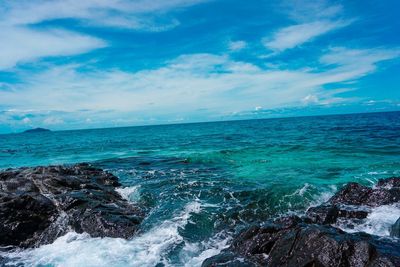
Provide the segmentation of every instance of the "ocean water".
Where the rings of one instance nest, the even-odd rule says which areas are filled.
[[[400,112],[275,119],[104,129],[0,135],[0,169],[27,166],[89,162],[118,176],[123,186],[116,190],[126,199],[141,206],[148,212],[137,236],[127,240],[115,238],[92,238],[86,234],[69,233],[50,244],[34,249],[10,252],[1,255],[10,258],[10,263],[31,266],[200,266],[203,260],[218,253],[228,245],[233,236],[248,225],[286,214],[302,214],[309,207],[327,200],[338,188],[351,181],[372,185],[380,178],[400,176]],[[362,231],[381,236],[388,236],[388,228],[397,218],[400,213],[399,205],[381,207],[373,211],[363,223],[352,229],[342,229],[350,231]]]

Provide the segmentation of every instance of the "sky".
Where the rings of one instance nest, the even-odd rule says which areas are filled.
[[[399,0],[371,1],[332,1],[190,0],[50,0],[0,0],[0,133],[16,132],[35,127],[42,127],[57,130],[244,119],[400,110],[400,22],[398,18]]]

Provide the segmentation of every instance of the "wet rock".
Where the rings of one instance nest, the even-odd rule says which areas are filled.
[[[400,191],[399,182],[400,178],[392,177],[394,178],[382,179],[378,181],[376,188],[372,188],[356,183],[349,183],[333,196],[329,201],[332,204],[358,205],[362,205],[374,207],[382,205],[392,204],[400,201]]]
[[[372,188],[356,183],[349,183],[340,190],[325,204],[315,207],[309,208],[306,214],[307,219],[312,223],[321,224],[333,224],[339,220],[348,220],[350,219],[359,220],[367,218],[370,208],[388,204],[392,204],[400,201],[400,187],[398,187],[400,179],[393,177],[395,178],[382,179],[378,181],[376,187]]]
[[[271,222],[267,222],[263,227],[255,225],[244,231],[232,242],[231,246],[231,250],[241,255],[261,255],[272,248],[273,245],[280,236],[280,231],[286,230],[296,226],[303,221],[299,217],[295,216],[288,216],[279,218]]]
[[[231,246],[231,250],[240,255],[246,256],[261,255],[270,251],[270,250],[280,236],[278,233],[281,228],[276,225],[272,224],[264,227],[254,226],[245,231],[238,236],[233,242]]]
[[[20,246],[27,246],[35,242],[40,236],[40,235],[54,220],[57,214],[57,209],[49,199],[39,194],[22,194],[16,197],[4,196],[6,197],[0,197],[0,244],[3,246],[9,245]]]
[[[367,217],[372,207],[400,202],[399,178],[380,179],[374,189],[355,183],[349,183],[338,192],[325,204],[308,209],[305,216],[301,218],[294,216],[283,217],[273,221],[268,221],[262,225],[255,225],[243,231],[232,241],[231,245],[220,254],[206,260],[202,266],[241,266],[236,264],[240,260],[251,266],[287,266],[320,267],[340,266],[347,267],[358,266],[400,266],[400,241],[395,239],[384,239],[364,233],[347,233],[333,226],[337,221],[354,222],[361,221]],[[399,237],[400,228],[400,219],[391,227],[391,235]]]
[[[309,219],[314,223],[323,224],[332,224],[336,222],[339,214],[339,209],[336,205],[331,206],[325,205],[320,205],[322,206],[312,207],[308,209],[306,214]]]
[[[332,224],[336,223],[340,219],[355,219],[359,220],[364,219],[368,216],[368,211],[363,209],[355,208],[357,207],[338,205],[333,205],[325,204],[323,205],[309,208],[306,213],[306,217],[310,220],[308,222],[319,224]]]
[[[385,187],[390,189],[391,188],[396,187],[400,187],[400,178],[398,177],[390,177],[392,178],[380,179],[379,179],[376,186],[379,187]]]
[[[203,266],[236,266],[231,264],[240,259],[246,262],[251,263],[255,266],[322,266],[326,267],[343,266],[400,266],[400,244],[383,240],[379,240],[367,234],[349,234],[331,226],[313,225],[300,223],[295,226],[287,228],[281,225],[269,225],[262,227],[254,226],[240,234],[233,242],[231,246],[220,255],[215,256],[204,262]]]
[[[368,215],[369,211],[361,209],[354,209],[350,207],[345,207],[341,206],[343,207],[339,207],[338,218],[353,219],[359,219],[357,220],[365,219]]]
[[[280,217],[274,220],[274,224],[279,225],[279,227],[283,229],[287,229],[298,225],[299,224],[303,222],[303,220],[297,216],[293,215],[294,216],[288,216]]]
[[[203,262],[201,266],[204,267],[215,267],[219,266],[236,267],[254,267],[258,266],[258,264],[250,261],[247,259],[241,258],[237,258],[234,253],[230,252],[225,252],[227,253],[222,253],[213,257],[207,259]]]
[[[86,232],[95,237],[102,237],[106,236],[128,238],[135,233],[144,215],[141,210],[125,201],[114,189],[120,185],[116,177],[108,173],[85,164],[80,164],[69,167],[55,166],[17,169],[0,172],[0,233],[0,246],[9,246],[30,247],[53,242],[58,237],[64,234],[69,230],[73,230],[79,233]]]
[[[392,264],[384,266],[399,266],[400,263],[399,244],[392,243],[374,240],[371,236],[360,234],[348,234],[338,229],[327,226],[312,225],[295,228],[281,237],[277,241],[269,253],[268,261],[267,262],[269,266],[363,266],[375,266],[379,262],[386,262]]]
[[[392,225],[390,229],[390,234],[391,236],[400,238],[400,216],[395,223],[395,224]]]

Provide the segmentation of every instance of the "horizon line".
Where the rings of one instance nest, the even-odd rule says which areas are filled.
[[[265,120],[284,119],[297,118],[320,117],[339,116],[363,114],[370,114],[389,113],[393,113],[400,112],[400,109],[397,110],[383,111],[359,112],[341,113],[326,114],[314,115],[286,116],[278,117],[260,118],[238,119],[206,121],[185,122],[179,123],[165,123],[142,125],[120,126],[98,128],[100,127],[92,128],[66,129],[62,130],[52,130],[48,128],[44,128],[50,130],[50,132],[59,132],[78,131],[93,130],[116,129],[122,128],[145,127],[168,126],[179,125],[198,124],[229,122],[251,121],[256,120]],[[34,128],[29,128],[21,132],[0,133],[0,135],[24,134],[24,131],[32,129],[43,128],[45,127],[32,127]]]

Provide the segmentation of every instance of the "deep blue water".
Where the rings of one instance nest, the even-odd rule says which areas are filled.
[[[50,245],[12,255],[17,260],[29,266],[157,266],[197,266],[206,258],[215,254],[227,244],[233,235],[245,226],[288,213],[301,213],[308,207],[324,201],[349,180],[371,185],[379,178],[400,175],[400,112],[276,119],[173,125],[17,134],[0,135],[0,168],[86,162],[108,170],[118,176],[124,187],[119,190],[126,197],[145,208],[148,214],[137,237],[127,240],[109,238],[98,239],[71,233]]]

